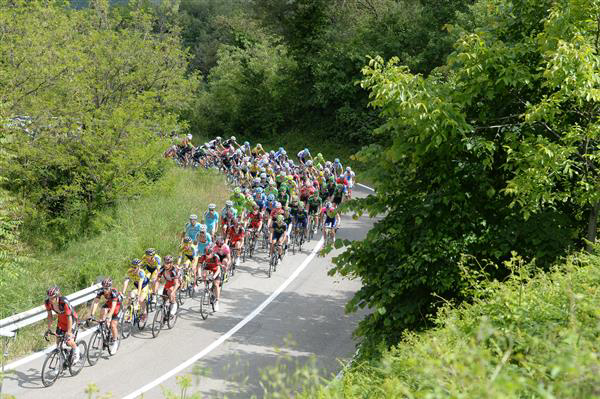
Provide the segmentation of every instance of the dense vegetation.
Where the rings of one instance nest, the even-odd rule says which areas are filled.
[[[159,155],[171,132],[191,131],[198,138],[234,134],[240,138],[301,148],[319,141],[344,155],[363,149],[355,157],[377,190],[374,196],[347,204],[349,211],[383,215],[364,241],[346,242],[347,250],[335,260],[334,273],[360,278],[364,285],[348,305],[348,310],[369,306],[373,311],[356,330],[365,360],[385,353],[384,363],[365,373],[378,386],[387,386],[389,376],[402,379],[402,395],[439,394],[424,381],[443,376],[442,358],[451,363],[455,341],[472,355],[498,369],[493,380],[514,379],[514,392],[532,394],[528,384],[538,378],[560,378],[574,357],[566,356],[559,371],[539,371],[547,358],[535,356],[540,331],[554,331],[543,314],[526,333],[531,341],[509,338],[511,354],[493,335],[482,348],[469,347],[473,331],[462,327],[483,323],[475,312],[494,305],[490,330],[504,329],[497,301],[482,302],[489,291],[507,295],[519,287],[588,276],[592,291],[598,265],[545,273],[575,250],[593,251],[600,208],[599,142],[600,130],[600,3],[596,0],[251,0],[151,0],[71,2],[0,0],[0,232],[0,265],[3,275],[15,280],[36,269],[30,255],[49,249],[68,248],[77,239],[96,235],[116,224],[115,205],[136,197],[164,179],[168,168]],[[514,272],[509,261],[515,252],[525,260],[533,280],[510,279],[503,289],[500,284]],[[414,358],[402,341],[438,355],[419,373],[414,368]],[[443,303],[459,304],[467,301],[476,304],[444,312],[435,323],[432,318]],[[434,326],[447,325],[419,338],[406,331]],[[534,299],[505,311],[528,314]],[[473,273],[492,283],[473,289]],[[472,364],[452,363],[478,379]],[[565,348],[557,340],[550,353],[560,358]],[[514,353],[533,354],[531,368]],[[471,396],[494,396],[496,391],[481,390]],[[590,322],[588,315],[577,314],[580,323]],[[580,395],[593,394],[584,383]],[[513,394],[498,387],[498,396]],[[554,390],[568,389],[561,382]]]

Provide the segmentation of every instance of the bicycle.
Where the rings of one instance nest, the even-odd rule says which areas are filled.
[[[244,250],[248,257],[252,258],[253,255],[255,250],[256,244],[257,235],[257,231],[253,229],[249,229],[246,235],[245,242],[244,246],[245,246]]]
[[[118,344],[113,349],[112,332],[106,320],[99,320],[92,318],[88,320],[88,326],[90,321],[98,323],[98,328],[90,339],[88,347],[87,356],[88,363],[92,366],[96,364],[105,348],[112,357],[117,352],[120,345],[120,340],[117,333],[115,340]]]
[[[43,385],[46,387],[53,385],[56,380],[68,369],[71,376],[77,375],[84,366],[87,352],[87,343],[84,341],[77,342],[77,336],[80,323],[78,322],[76,325],[73,339],[79,349],[80,359],[75,363],[72,362],[74,354],[74,349],[66,345],[67,338],[66,334],[60,335],[50,332],[44,335],[45,340],[49,342],[48,335],[53,335],[60,338],[56,348],[50,352],[43,363],[41,375]]]
[[[204,279],[204,288],[200,296],[200,300],[199,311],[203,320],[206,320],[209,314],[208,307],[211,306],[212,308],[212,312],[214,312],[214,305],[216,301],[216,295],[214,291],[214,276],[211,272],[209,277],[208,275],[205,281]],[[223,273],[223,268],[220,266],[220,272]]]
[[[152,327],[152,334],[155,339],[160,332],[164,324],[167,324],[168,328],[171,329],[173,328],[176,322],[179,311],[179,305],[175,314],[171,314],[171,309],[173,305],[169,301],[169,296],[164,294],[160,296],[161,300],[157,307],[156,311],[154,315]]]
[[[334,240],[335,228],[330,226],[325,226],[325,246],[330,245],[328,244],[333,244]]]
[[[143,313],[138,301],[137,289],[132,291],[134,294],[131,298],[125,310],[122,314],[119,320],[121,332],[121,337],[125,339],[130,336],[134,325],[137,326],[138,330],[143,331],[147,323],[147,313],[145,318],[142,320]],[[146,305],[146,313],[149,312],[149,293],[145,299]]]
[[[191,265],[184,268],[183,278],[182,280],[182,284],[178,291],[178,302],[181,301],[180,305],[184,304],[183,303],[183,298],[182,296],[184,292],[189,298],[193,298],[195,296],[194,281],[194,272]]]
[[[282,246],[279,242],[274,245],[273,253],[270,258],[268,273],[268,277],[270,278],[272,274],[272,272],[275,272],[277,267],[278,262],[283,258],[279,255],[279,250]]]
[[[294,254],[295,252],[296,247],[300,253],[302,250],[302,245],[304,244],[305,238],[305,228],[303,227],[295,227],[295,231],[292,243],[292,250]]]

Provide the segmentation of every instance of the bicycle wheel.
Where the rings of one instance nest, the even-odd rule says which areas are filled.
[[[87,357],[88,363],[92,366],[96,364],[102,353],[104,346],[104,342],[102,334],[100,330],[97,330],[92,336],[89,342],[87,353]]]
[[[180,288],[177,292],[176,297],[176,301],[178,305],[178,306],[182,306],[184,302],[183,301],[183,296],[182,291]]]
[[[42,382],[45,387],[49,387],[57,380],[62,371],[62,363],[60,355],[58,349],[55,349],[48,355],[44,362],[41,375],[42,377]]]
[[[195,289],[193,281],[193,275],[188,277],[190,282],[188,284],[187,294],[189,298],[194,298],[195,296]]]
[[[203,320],[206,320],[209,314],[210,298],[210,292],[206,285],[201,294],[199,311]]]
[[[148,316],[147,312],[144,318],[144,314],[141,309],[138,309],[137,315],[136,318],[136,322],[137,326],[140,331],[144,330],[145,327],[147,323]]]
[[[157,337],[161,330],[163,325],[164,320],[164,316],[163,314],[164,310],[164,306],[160,305],[157,309],[154,315],[152,326],[152,333],[153,337]]]
[[[241,250],[242,252],[242,263],[244,263],[246,262],[246,258],[247,248],[246,242],[245,241],[244,245]]]
[[[120,347],[120,342],[121,344],[120,337],[117,337],[116,339],[116,343],[117,343],[115,347],[113,347],[113,342],[109,338],[109,342],[107,346],[108,347],[108,351],[110,356],[114,356]],[[110,338],[113,335],[109,335]]]
[[[119,326],[121,331],[121,335],[124,339],[128,338],[131,334],[132,329],[134,321],[134,311],[133,304],[130,304],[125,311],[121,317],[119,321]]]
[[[167,325],[169,329],[172,329],[174,326],[177,320],[179,311],[179,304],[178,302],[176,311],[174,313],[169,310],[171,309],[167,308],[166,312],[167,310],[169,313],[167,317]]]
[[[81,340],[77,342],[77,346],[79,350],[80,356],[80,358],[78,362],[74,364],[70,364],[69,369],[70,375],[73,376],[77,375],[81,371],[84,366],[86,357],[87,349],[87,344],[85,341]]]

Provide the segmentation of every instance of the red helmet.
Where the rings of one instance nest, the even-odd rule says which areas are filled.
[[[52,298],[59,295],[60,291],[58,286],[54,285],[47,290],[47,296],[48,298]]]

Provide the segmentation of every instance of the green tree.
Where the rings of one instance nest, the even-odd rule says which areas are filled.
[[[0,50],[0,95],[3,121],[12,121],[17,115],[26,116],[26,126],[10,123],[9,138],[5,150],[10,156],[2,159],[3,186],[17,196],[26,200],[26,230],[34,230],[36,238],[49,238],[59,245],[72,235],[95,230],[94,217],[98,211],[113,204],[118,198],[134,195],[148,182],[156,179],[164,166],[159,155],[164,145],[164,134],[178,128],[178,112],[188,106],[189,99],[196,86],[196,76],[186,77],[187,55],[180,48],[177,34],[154,35],[146,21],[152,17],[140,12],[135,17],[141,21],[136,28],[117,28],[118,20],[112,17],[100,0],[93,8],[79,11],[63,8],[59,2],[31,1],[19,3],[4,1],[0,10],[0,24],[4,27]]]
[[[469,298],[459,266],[461,262],[501,280],[508,272],[500,265],[515,251],[545,268],[571,248],[582,247],[585,238],[595,241],[598,201],[600,193],[598,170],[599,18],[598,1],[509,1],[481,0],[461,18],[460,36],[447,63],[426,77],[412,73],[395,58],[386,63],[377,56],[364,68],[362,86],[370,90],[371,105],[381,110],[385,123],[374,133],[385,145],[366,148],[358,157],[373,167],[371,173],[378,193],[351,206],[355,211],[386,214],[363,241],[352,243],[336,261],[336,272],[361,278],[363,285],[347,308],[370,306],[375,311],[360,323],[357,333],[365,339],[365,348],[373,350],[379,343],[396,344],[405,328],[422,326],[442,300],[461,300]]]

